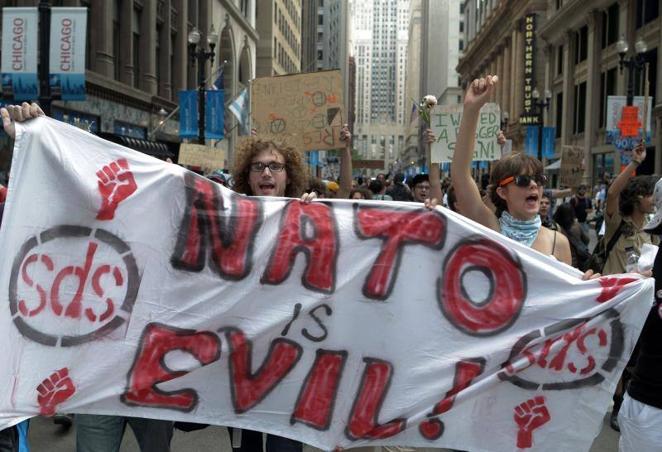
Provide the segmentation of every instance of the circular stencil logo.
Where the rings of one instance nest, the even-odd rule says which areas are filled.
[[[23,336],[44,345],[65,347],[78,345],[105,336],[120,326],[129,318],[138,293],[140,278],[135,259],[129,246],[119,238],[108,231],[79,226],[61,225],[47,230],[28,239],[23,245],[14,260],[9,289],[10,310],[15,325]]]

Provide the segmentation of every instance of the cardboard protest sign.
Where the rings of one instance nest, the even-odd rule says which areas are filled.
[[[180,148],[178,162],[179,165],[196,166],[204,169],[211,170],[225,168],[225,160],[226,156],[225,151],[221,148],[190,143],[181,143]]]
[[[431,127],[437,139],[432,145],[431,150],[432,156],[431,160],[435,163],[451,161],[455,147],[463,110],[463,105],[436,105],[431,114]],[[500,110],[497,103],[488,103],[481,108],[476,135],[476,144],[473,157],[473,161],[489,161],[501,159],[501,153],[497,141],[497,134],[500,127]]]
[[[372,444],[457,448],[474,451],[510,451],[518,449],[587,451],[599,430],[616,384],[634,346],[653,299],[654,280],[626,274],[582,282],[580,272],[444,209],[429,210],[416,203],[334,200],[304,204],[296,199],[248,197],[236,194],[181,167],[161,162],[46,117],[18,126],[8,198],[0,236],[0,351],[4,364],[0,377],[0,429],[31,416],[56,412],[123,415],[241,427],[297,439],[326,450]]]
[[[344,116],[343,109],[343,96],[341,75],[339,70],[259,78],[251,82],[251,105],[252,123],[258,137],[284,142],[296,149],[305,151],[335,149],[341,148],[343,144],[340,140],[340,132]]]
[[[583,170],[584,148],[580,146],[562,146],[562,152],[559,179],[559,185],[566,187],[579,187],[583,182]]]

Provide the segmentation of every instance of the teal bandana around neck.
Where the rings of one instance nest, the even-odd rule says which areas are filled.
[[[536,215],[534,219],[528,220],[520,220],[516,219],[506,211],[504,211],[499,220],[501,231],[502,234],[511,239],[530,247],[535,240],[540,230],[542,223],[539,215]]]

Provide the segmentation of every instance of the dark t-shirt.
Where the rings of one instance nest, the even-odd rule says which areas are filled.
[[[638,401],[662,410],[662,320],[659,309],[662,304],[662,252],[658,252],[655,259],[653,270],[653,275],[655,279],[655,303],[648,316],[638,342],[639,355],[628,390],[629,395]]]
[[[587,210],[592,208],[592,204],[590,199],[586,197],[584,198],[579,198],[575,196],[571,199],[571,204],[574,209],[576,217],[578,222],[582,223],[586,222],[587,216]]]

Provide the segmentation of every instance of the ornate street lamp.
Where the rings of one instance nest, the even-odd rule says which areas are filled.
[[[645,64],[643,56],[647,49],[646,43],[641,38],[635,42],[635,55],[629,58],[626,58],[629,48],[628,42],[622,37],[616,44],[616,48],[619,55],[619,69],[622,74],[624,66],[628,72],[627,97],[626,105],[630,106],[633,105],[634,89],[634,81],[638,71],[640,71],[644,68]]]
[[[205,143],[205,88],[205,70],[207,59],[213,64],[215,54],[214,50],[218,39],[218,35],[215,30],[212,23],[211,29],[206,34],[207,45],[200,44],[201,39],[201,35],[198,29],[194,27],[188,34],[189,52],[192,63],[198,62],[198,123],[199,135],[198,137],[200,145]]]

